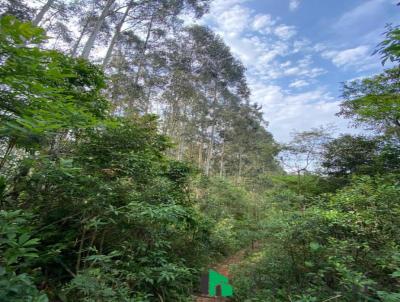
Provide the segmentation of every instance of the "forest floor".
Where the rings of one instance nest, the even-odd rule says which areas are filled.
[[[219,273],[231,279],[232,276],[230,270],[231,266],[234,265],[239,264],[242,260],[245,257],[246,253],[251,253],[255,252],[259,248],[259,244],[256,242],[252,247],[243,249],[239,251],[231,256],[227,258],[220,263],[212,267],[210,267]],[[209,302],[216,301],[221,302],[230,301],[230,298],[216,297],[194,296],[194,301],[197,302]]]

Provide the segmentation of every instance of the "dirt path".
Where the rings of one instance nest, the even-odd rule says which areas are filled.
[[[257,249],[258,245],[257,243],[256,246],[252,248],[248,249],[245,249],[241,250],[235,254],[227,258],[221,263],[214,267],[211,268],[215,270],[219,273],[229,278],[230,279],[231,277],[230,266],[236,264],[237,264],[244,258],[246,251],[249,252],[253,252]],[[230,299],[228,298],[216,297],[211,297],[195,296],[195,300],[193,301],[200,302],[209,302],[216,301],[221,302],[230,301]]]

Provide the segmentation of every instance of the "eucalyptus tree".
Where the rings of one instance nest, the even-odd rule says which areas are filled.
[[[115,91],[119,91],[118,100],[112,97],[120,113],[126,110],[130,112],[150,112],[153,103],[160,105],[165,102],[160,98],[166,88],[168,75],[172,69],[166,65],[167,61],[166,54],[169,42],[177,37],[182,25],[179,17],[183,14],[193,13],[199,18],[207,9],[209,0],[183,1],[160,0],[156,1],[141,0],[143,1],[131,1],[119,13],[113,36],[108,46],[107,53],[103,59],[102,66],[110,75],[112,88],[110,94],[116,96]]]
[[[133,8],[135,4],[136,3],[132,0],[127,3],[127,4],[124,12],[120,19],[117,23],[111,40],[106,54],[104,58],[102,63],[102,67],[105,68],[108,64],[111,58],[111,57],[115,44],[121,33],[122,28],[132,8]]]
[[[72,40],[72,36],[71,23],[70,21],[72,14],[73,16],[72,9],[74,7],[74,3],[66,0],[48,0],[45,2],[37,1],[40,5],[36,13],[31,22],[35,26],[39,26],[45,29],[47,33],[52,39],[52,44],[53,48],[62,49],[68,49],[70,44]],[[64,45],[61,45],[61,42],[64,42]]]
[[[130,114],[134,112],[141,114],[151,112],[151,103],[160,100],[155,98],[156,95],[160,95],[165,86],[162,71],[165,65],[162,56],[162,52],[160,49],[161,42],[154,43],[151,51],[147,52],[144,60],[141,54],[141,50],[143,47],[144,41],[132,31],[124,31],[121,36],[118,42],[116,52],[111,61],[107,70],[110,80],[108,92],[114,105],[116,110],[121,114]]]
[[[36,26],[41,22],[45,15],[50,9],[52,6],[53,5],[55,4],[56,0],[48,0],[40,9],[37,14],[32,21],[32,24]]]
[[[189,34],[186,30],[167,40],[165,45],[166,51],[165,61],[166,69],[165,86],[161,95],[162,105],[163,132],[172,137],[177,144],[176,158],[182,158],[184,155],[194,161],[198,161],[200,156],[194,155],[202,140],[202,136],[198,134],[202,128],[198,117],[206,115],[207,109],[204,105],[206,99],[203,92],[198,84],[198,77],[194,70],[193,44],[190,38]]]
[[[163,108],[163,131],[173,138],[177,144],[176,157],[180,159],[185,158],[197,163],[206,175],[217,174],[221,176],[235,176],[239,179],[241,175],[249,175],[257,169],[265,171],[268,165],[271,167],[277,164],[267,160],[273,158],[275,150],[272,136],[266,131],[260,108],[256,105],[249,102],[249,90],[246,83],[243,66],[232,55],[229,49],[219,37],[206,28],[198,26],[188,28],[179,35],[168,41],[167,46],[167,84],[162,95],[165,104]]]
[[[70,46],[70,53],[73,57],[78,55],[81,44],[84,40],[86,35],[92,31],[97,21],[99,15],[102,8],[102,2],[94,0],[77,0],[72,3],[70,11],[73,15],[78,17],[75,23],[79,30],[77,35],[73,41]],[[105,27],[103,23],[102,31],[105,31]]]
[[[249,95],[244,72],[245,70],[243,66],[232,54],[221,38],[213,33],[210,29],[199,26],[192,26],[188,31],[193,42],[193,51],[195,71],[198,79],[198,85],[203,88],[207,103],[207,115],[202,117],[205,121],[205,125],[208,132],[208,144],[205,158],[204,169],[205,175],[210,175],[215,150],[215,146],[219,122],[221,118],[220,112],[224,102],[224,92],[228,90],[244,99],[248,98]]]
[[[272,171],[276,170],[277,166],[274,159],[277,154],[278,149],[271,134],[266,129],[266,124],[263,119],[261,109],[256,105],[242,105],[239,110],[239,113],[235,119],[232,129],[230,147],[232,151],[231,160],[233,164],[231,168],[230,174],[236,176],[237,181],[241,181],[243,177],[252,177]]]
[[[109,43],[106,55],[103,60],[103,68],[106,67],[110,60],[117,42],[120,37],[122,31],[126,29],[132,30],[133,27],[137,30],[137,34],[143,36],[144,42],[141,52],[142,57],[144,57],[153,33],[159,30],[166,31],[179,25],[179,15],[183,13],[194,13],[195,17],[200,17],[207,11],[209,0],[193,0],[195,1],[181,0],[177,1],[173,0],[155,0],[151,1],[147,0],[129,0],[124,2],[121,8],[123,8],[116,23],[113,36]],[[139,64],[139,72],[142,67]]]
[[[86,59],[89,58],[90,53],[95,43],[97,37],[103,25],[111,10],[112,5],[115,4],[116,0],[106,0],[106,1],[103,6],[101,13],[94,25],[84,46],[81,55],[81,57]]]

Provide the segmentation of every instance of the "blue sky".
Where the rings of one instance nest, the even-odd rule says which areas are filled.
[[[382,39],[382,34],[386,23],[400,23],[400,8],[395,6],[398,0],[214,0],[209,13],[200,22],[213,28],[231,48],[233,53],[243,62],[247,69],[248,82],[252,91],[252,101],[262,105],[265,118],[269,123],[269,129],[277,140],[283,142],[288,140],[293,130],[301,131],[327,124],[335,125],[337,134],[354,131],[348,127],[349,122],[335,116],[340,102],[341,82],[348,80],[372,75],[383,70],[378,57],[370,56],[375,47]]]

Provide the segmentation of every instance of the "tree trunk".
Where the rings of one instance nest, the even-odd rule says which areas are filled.
[[[241,180],[242,168],[242,155],[243,154],[239,153],[239,161],[238,174],[237,181],[239,184]]]
[[[88,59],[91,51],[94,45],[96,38],[99,33],[102,26],[105,20],[109,13],[109,11],[112,5],[115,1],[116,0],[108,0],[100,16],[98,21],[96,23],[95,27],[89,37],[86,43],[82,52],[81,57],[85,59]]]
[[[38,26],[39,24],[42,20],[47,11],[51,8],[52,4],[56,1],[54,0],[48,0],[46,4],[44,5],[36,16],[33,20],[32,23],[34,26]]]
[[[201,138],[199,143],[198,158],[198,167],[201,168],[202,168],[203,160],[203,129],[201,132]]]
[[[225,146],[225,142],[223,139],[222,146],[221,156],[220,163],[220,177],[223,177],[224,173],[224,156]]]
[[[88,19],[83,27],[79,37],[73,48],[70,53],[72,57],[75,57],[77,53],[79,45],[80,45],[81,41],[84,36],[89,25],[89,19]]]
[[[139,81],[140,74],[144,64],[144,56],[147,49],[147,46],[150,38],[153,25],[154,17],[154,12],[151,17],[147,32],[146,39],[140,54],[139,63],[137,73],[135,79],[135,83],[134,81],[135,86],[137,86]]]
[[[212,110],[212,115],[213,115],[211,131],[210,144],[208,150],[206,162],[206,168],[205,173],[208,177],[209,176],[211,168],[211,164],[213,155],[214,147],[215,136],[216,118],[215,113],[216,109],[217,95],[217,84],[215,84],[214,95]]]
[[[297,194],[300,195],[300,186],[301,176],[300,172],[301,173],[299,169],[297,172]]]
[[[54,41],[54,43],[52,49],[53,50],[55,50],[59,40],[61,36],[61,32],[60,34],[58,34]]]
[[[151,88],[150,83],[146,86],[148,86],[148,89],[147,94],[145,100],[145,105],[144,112],[145,114],[149,114],[151,112],[152,108],[150,99],[151,95]]]
[[[182,160],[184,158],[185,144],[185,140],[184,125],[184,121],[183,123],[182,119],[179,119],[179,133],[178,131],[179,139],[178,156],[178,160]],[[183,115],[186,116],[187,116],[188,113],[186,111],[186,103],[183,108]]]
[[[0,171],[1,171],[5,164],[8,158],[8,157],[11,153],[16,143],[15,139],[10,139],[9,143],[8,144],[7,148],[3,157],[1,160],[0,165]]]
[[[127,16],[133,5],[133,1],[130,1],[122,18],[115,28],[115,30],[114,34],[112,38],[105,57],[102,64],[102,69],[106,68],[111,58],[112,54],[115,44],[117,41],[121,32],[122,27],[125,22]]]
[[[179,161],[181,161],[183,158],[185,146],[183,136],[181,136],[179,140],[178,154],[177,159]]]
[[[210,175],[211,165],[212,158],[213,152],[214,139],[215,127],[216,126],[212,125],[210,141],[210,143],[207,149],[207,154],[205,170],[205,174],[208,176]]]
[[[78,254],[75,267],[75,274],[78,275],[79,273],[81,262],[82,255],[83,251],[83,249],[86,233],[86,229],[84,228],[82,232],[82,233],[79,245]]]

